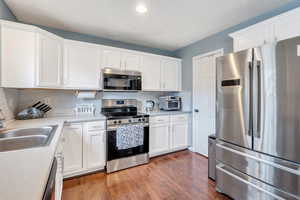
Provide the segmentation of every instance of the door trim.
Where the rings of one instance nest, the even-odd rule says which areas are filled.
[[[195,100],[194,93],[196,92],[194,92],[196,88],[195,87],[196,74],[194,73],[193,74],[192,98],[192,134],[192,146],[190,149],[191,151],[196,152],[197,152],[198,147],[197,140],[194,138],[198,138],[197,137],[195,130],[195,114],[194,110],[195,108],[194,104]],[[224,50],[223,48],[213,51],[209,52],[195,56],[192,58],[193,66],[193,72],[195,71],[196,65],[196,60],[206,57],[212,56],[215,55],[223,56],[224,54]]]

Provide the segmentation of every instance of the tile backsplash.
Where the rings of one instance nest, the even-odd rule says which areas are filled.
[[[101,99],[137,99],[139,103],[138,104],[139,111],[144,112],[144,103],[148,100],[152,100],[157,103],[159,96],[168,95],[172,95],[172,93],[164,92],[136,92],[138,93],[132,92],[98,92],[95,99],[78,99],[75,94],[75,91],[59,90],[48,90],[26,89],[23,90],[19,90],[18,99],[19,99],[17,108],[19,112],[20,111],[25,108],[33,104],[38,101],[42,101],[45,102],[53,108],[50,112],[46,113],[48,117],[54,116],[58,116],[69,115],[74,114],[74,109],[76,104],[83,103],[90,103],[94,104],[96,109],[96,113],[101,113]],[[158,109],[157,105],[156,107],[157,111]]]
[[[13,120],[16,113],[18,110],[19,90],[15,89],[8,89],[0,88],[0,108],[5,118],[5,120]]]

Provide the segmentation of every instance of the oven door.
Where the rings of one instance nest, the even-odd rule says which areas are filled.
[[[103,89],[107,91],[137,91],[141,90],[141,76],[130,75],[112,74],[103,74]]]
[[[119,150],[116,144],[117,144],[116,134],[117,130],[117,128],[107,129],[107,161],[109,161],[121,158],[132,156],[140,154],[148,153],[149,151],[149,125],[145,125],[147,126],[144,126],[144,140],[143,145],[132,148]]]

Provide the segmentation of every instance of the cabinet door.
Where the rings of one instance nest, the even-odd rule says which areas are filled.
[[[160,57],[150,56],[143,56],[142,61],[141,69],[142,73],[142,90],[147,91],[160,91],[161,89],[161,61]]]
[[[103,56],[102,67],[104,68],[108,68],[121,69],[122,65],[121,59],[122,59],[121,55],[121,51],[118,49],[109,48],[105,48],[103,51]]]
[[[63,134],[64,140],[63,138],[64,143],[63,145],[64,165],[64,175],[74,172],[79,171],[83,168],[83,156],[82,158],[83,150],[83,142],[82,144],[83,139],[82,128],[81,124],[73,124],[71,125],[65,126],[63,129]]]
[[[58,87],[61,85],[62,73],[62,51],[63,45],[62,40],[58,37],[40,33],[39,35],[38,33],[38,57],[39,63],[38,61],[37,76],[37,86],[46,87]]]
[[[261,23],[256,24],[249,27],[243,30],[238,32],[236,35],[234,33],[234,50],[235,52],[251,48],[260,46],[264,44],[265,43],[272,42],[272,32],[273,30],[269,23],[265,22],[261,22]]]
[[[150,155],[159,155],[168,152],[170,148],[170,133],[169,128],[170,130],[169,124],[152,124],[154,125],[150,125],[150,135],[149,133],[150,139]]]
[[[100,46],[81,42],[71,41],[65,41],[64,54],[64,86],[68,88],[83,89],[100,89],[101,61],[101,50]]]
[[[141,59],[140,55],[130,52],[123,52],[122,55],[123,69],[125,70],[129,70],[140,71],[141,69],[140,70]]]
[[[177,150],[175,149],[186,148],[188,145],[188,122],[177,122],[172,125],[172,149]]]
[[[12,27],[9,22],[6,26],[6,24],[1,26],[1,86],[4,87],[27,88],[31,88],[34,87],[35,76],[36,60],[36,33],[29,30],[26,30],[26,26],[17,25]]]
[[[300,36],[300,32],[299,28],[300,24],[300,18],[299,11],[296,12],[294,11],[286,13],[285,13],[282,15],[277,17],[273,20],[274,26],[274,32],[275,40],[279,41],[291,38]]]
[[[181,61],[164,59],[162,62],[161,71],[162,73],[161,78],[162,86],[162,90],[167,91],[179,91],[181,87],[181,63],[179,62]]]
[[[86,168],[91,169],[95,168],[104,167],[106,164],[106,140],[105,131],[93,130],[95,131],[90,130],[85,132],[85,144],[86,148],[84,155],[86,158]]]

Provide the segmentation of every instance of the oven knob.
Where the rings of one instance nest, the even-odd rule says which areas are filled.
[[[144,117],[142,120],[143,121],[145,121]]]
[[[128,120],[129,123],[133,122],[131,121],[133,120]]]
[[[123,122],[120,120],[117,122],[120,124]]]
[[[115,124],[117,124],[117,121],[112,122]]]
[[[138,119],[139,122],[141,122],[141,119]]]

